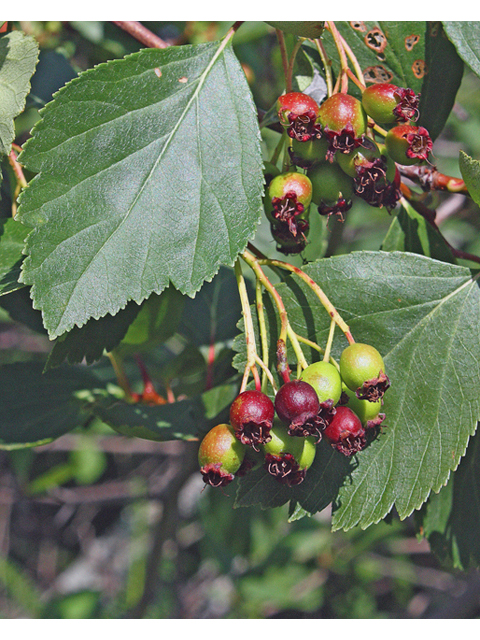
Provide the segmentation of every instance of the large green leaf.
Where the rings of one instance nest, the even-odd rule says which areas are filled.
[[[480,567],[480,437],[477,433],[470,441],[466,455],[446,486],[437,494],[432,494],[421,510],[416,518],[416,523],[422,536],[427,538],[433,551],[439,556],[442,561],[454,567],[465,571],[475,566]]]
[[[385,397],[386,425],[378,438],[356,457],[355,466],[347,472],[337,466],[345,461],[336,451],[330,462],[334,488],[319,478],[308,490],[308,500],[297,491],[292,495],[308,512],[325,504],[327,498],[335,497],[334,528],[348,529],[358,524],[366,527],[384,518],[395,505],[401,518],[405,518],[422,505],[432,490],[438,491],[458,464],[475,429],[480,412],[480,331],[477,320],[480,309],[480,292],[468,269],[409,253],[360,252],[311,263],[304,269],[324,290],[349,325],[357,341],[372,344],[383,354],[392,385]],[[291,278],[278,286],[294,331],[324,346],[327,340],[330,318],[313,293],[301,280]],[[274,347],[279,325],[270,305],[266,305],[268,327],[272,327],[270,362],[275,362]],[[337,359],[347,343],[341,333],[335,337],[332,354]],[[241,350],[234,362],[241,372],[244,362],[243,339],[237,339],[236,348]],[[310,362],[319,356],[307,348],[304,353]]]
[[[448,38],[454,45],[459,55],[462,59],[472,70],[476,75],[480,76],[480,22],[476,21],[446,21],[442,23]]]
[[[35,307],[42,310],[45,325],[52,339],[90,319],[118,312],[130,299],[140,303],[153,292],[160,293],[171,283],[180,291],[191,296],[225,264],[231,265],[253,235],[262,212],[263,175],[256,112],[244,73],[229,44],[210,43],[192,46],[172,47],[165,50],[143,50],[124,59],[106,63],[84,73],[60,90],[44,111],[20,159],[32,172],[39,172],[22,195],[18,218],[33,229],[28,240],[21,281],[31,285]]]
[[[84,368],[60,368],[42,375],[43,362],[27,362],[0,366],[0,387],[2,391],[2,401],[0,405],[0,448],[9,448],[34,444],[56,438],[86,422],[86,414],[82,413],[83,402],[75,396],[78,392],[102,385],[95,376]]]
[[[34,72],[38,57],[38,45],[32,37],[26,35],[19,31],[13,31],[0,37],[0,154],[9,154],[15,135],[13,119],[23,111],[26,97],[30,89],[30,79]]]

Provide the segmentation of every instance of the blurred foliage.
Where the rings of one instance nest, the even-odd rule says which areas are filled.
[[[204,486],[196,468],[195,443],[159,443],[121,437],[96,418],[58,440],[37,448],[0,452],[0,617],[13,618],[392,618],[449,617],[480,617],[479,597],[465,610],[461,597],[473,588],[478,595],[478,575],[448,572],[430,552],[426,541],[417,542],[412,519],[402,522],[395,516],[365,531],[331,532],[329,509],[314,517],[288,521],[286,506],[266,511],[256,508],[233,509],[235,483],[220,492]],[[175,334],[141,355],[159,393],[166,397],[199,394],[207,387],[233,378],[231,345],[239,316],[238,303],[224,286],[231,274],[224,272],[221,279],[205,286],[197,300],[187,300]],[[16,142],[22,145],[37,119],[39,110],[65,82],[98,63],[136,51],[140,44],[111,22],[33,22],[23,21],[13,25],[36,38],[42,51],[25,112],[16,119]],[[357,201],[345,224],[312,217],[312,241],[306,252],[308,260],[358,250],[379,250],[392,220],[384,212]],[[243,65],[258,108],[268,111],[284,88],[281,61],[274,30],[261,22],[246,23],[234,38],[234,49]],[[433,146],[438,170],[459,177],[458,156],[460,150],[480,160],[480,80],[467,69],[446,127]],[[0,312],[0,363],[44,361],[52,346],[39,328],[38,313],[25,307],[26,291],[20,290]],[[425,204],[437,209],[440,229],[455,248],[480,254],[479,207],[462,195],[425,194]],[[170,44],[192,44],[220,38],[231,24],[220,22],[147,22],[146,26]],[[91,367],[113,395],[119,390],[111,362],[105,357]],[[123,366],[133,392],[142,391],[142,377],[129,348]],[[255,245],[273,257],[284,257],[275,252],[266,220],[259,226]],[[262,145],[265,160],[272,155],[280,134],[267,130]],[[8,168],[2,186],[2,208],[10,204]],[[205,321],[192,324],[190,314],[196,314]],[[213,343],[215,360],[210,360]]]

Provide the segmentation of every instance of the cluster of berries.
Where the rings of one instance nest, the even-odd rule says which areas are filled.
[[[226,486],[237,476],[244,475],[253,468],[261,465],[281,483],[292,486],[302,482],[315,457],[316,445],[323,437],[343,455],[350,456],[364,449],[370,439],[376,436],[385,417],[381,411],[384,393],[390,385],[380,353],[373,346],[355,342],[342,351],[338,367],[326,361],[315,362],[304,369],[299,379],[286,382],[280,387],[273,401],[259,390],[248,390],[239,394],[230,406],[230,423],[217,425],[207,433],[200,445],[198,459],[204,482],[213,486]]]
[[[319,105],[312,97],[295,91],[282,95],[277,102],[278,116],[290,139],[289,150],[291,163],[298,170],[281,173],[275,165],[266,162],[265,172],[267,187],[265,210],[278,250],[286,254],[300,253],[306,246],[309,224],[308,220],[310,204],[314,204],[321,215],[329,216],[335,214],[343,221],[345,212],[351,208],[353,195],[358,196],[372,206],[393,209],[400,198],[400,175],[397,165],[412,165],[426,161],[432,148],[432,141],[426,128],[412,124],[419,118],[418,97],[411,89],[401,88],[389,83],[371,85],[363,91],[361,101],[346,93],[335,93]],[[380,130],[385,133],[381,142],[374,138],[377,126],[387,127]],[[299,168],[307,173],[299,173]]]

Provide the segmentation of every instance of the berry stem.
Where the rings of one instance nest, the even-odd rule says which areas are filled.
[[[263,290],[261,282],[257,278],[256,283],[256,307],[259,324],[262,349],[262,356],[264,365],[262,368],[263,371],[262,376],[262,391],[265,391],[268,374],[268,358],[269,358],[266,326],[263,299],[263,295],[262,297]]]
[[[305,282],[317,296],[324,307],[332,319],[342,331],[350,344],[353,344],[355,341],[352,335],[349,327],[342,318],[319,285],[309,276],[299,268],[286,262],[274,259],[266,259],[255,261],[258,265],[275,266],[292,272]],[[248,251],[241,255],[244,256]],[[250,259],[254,258],[252,255]]]
[[[344,93],[348,93],[348,78],[347,74],[348,64],[347,58],[340,33],[339,33],[334,21],[327,21],[326,23],[328,31],[331,33],[339,56],[341,69],[334,91],[334,93],[338,92]]]
[[[329,98],[333,93],[333,85],[332,68],[332,64],[326,52],[321,39],[317,38],[315,42],[317,49],[324,67],[325,78],[327,86],[327,94]]]
[[[296,43],[293,49],[288,65],[286,79],[286,89],[289,93],[292,89],[293,70],[296,56],[305,38],[299,38]]]
[[[348,70],[349,76],[355,83],[360,89],[363,93],[366,87],[362,70],[358,61],[355,55],[343,36],[339,33],[340,38],[344,49],[348,58],[352,64],[355,71],[356,77],[352,76],[349,68]]]
[[[316,343],[298,334],[295,334],[298,341],[308,346],[317,351],[323,355],[326,351]],[[336,361],[331,355],[329,358],[329,362],[335,366],[339,371],[340,369],[339,365]]]
[[[242,314],[244,318],[246,343],[247,349],[247,361],[241,385],[240,393],[245,390],[248,382],[249,373],[252,372],[255,380],[256,388],[260,391],[261,383],[256,366],[256,348],[254,330],[247,290],[241,267],[240,260],[237,259],[235,266],[235,272],[242,309]]]
[[[334,335],[336,324],[334,319],[332,317],[330,325],[329,333],[323,359],[324,362],[329,362],[330,358],[331,349],[333,342]]]
[[[107,352],[107,355],[111,363],[115,373],[117,380],[118,384],[125,394],[127,401],[133,401],[133,396],[131,391],[129,382],[124,371],[122,362],[120,358],[115,351]]]
[[[288,79],[288,66],[289,68],[288,58],[285,40],[284,35],[282,31],[278,29],[275,29],[280,49],[283,68],[287,93],[291,92],[291,85],[289,88]]]

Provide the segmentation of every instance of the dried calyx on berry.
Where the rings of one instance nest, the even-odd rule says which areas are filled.
[[[290,138],[303,142],[316,138],[322,138],[321,128],[317,121],[319,106],[315,100],[306,94],[299,92],[290,92],[279,97],[277,103],[277,111],[280,122],[285,127]]]
[[[385,414],[380,411],[384,402],[380,399],[375,402],[371,402],[367,400],[357,398],[356,394],[345,385],[343,385],[341,404],[349,407],[359,418],[366,431],[377,430],[382,424],[385,419]]]
[[[394,208],[400,197],[400,175],[394,161],[387,156],[386,150],[380,148],[372,139],[365,137],[363,144],[351,153],[337,156],[337,163],[346,174],[354,179],[354,193],[372,206],[379,207],[385,207],[390,210]]]
[[[320,215],[329,216],[335,214],[342,222],[344,219],[344,215],[352,206],[352,202],[353,188],[354,184],[353,179],[344,172],[337,163],[332,163],[324,162],[315,166],[307,172],[312,185],[312,202],[316,205]]]
[[[319,441],[321,440],[321,432],[324,425],[324,420],[319,414],[321,407],[316,391],[310,384],[302,380],[293,380],[282,385],[276,395],[274,404],[276,412],[280,420],[288,426],[288,431],[289,435],[302,437],[313,436]]]
[[[300,484],[304,480],[307,471],[312,464],[315,457],[316,450],[314,438],[309,437],[301,438],[291,436],[287,431],[286,427],[277,423],[273,427],[271,431],[272,437],[271,441],[262,447],[265,458],[264,463],[264,468],[281,483],[291,487]]]
[[[419,116],[419,97],[412,89],[406,88],[401,88],[393,84],[387,83],[380,83],[369,86],[362,94],[362,104],[366,112],[375,122],[384,124],[399,123],[406,123],[410,121],[416,121]]]
[[[338,406],[335,415],[333,419],[324,432],[325,437],[336,450],[346,456],[350,456],[364,449],[367,443],[365,431],[359,418],[349,407],[343,406]]]
[[[362,144],[367,125],[367,116],[361,102],[349,94],[337,93],[328,98],[320,107],[318,118],[329,145],[326,158],[332,163],[336,153],[350,153]]]
[[[288,227],[290,234],[294,237],[304,230],[305,224],[300,225],[303,229],[299,230],[299,221],[307,215],[312,195],[312,187],[310,179],[306,175],[295,172],[288,172],[279,175],[273,178],[268,188],[268,196],[265,208],[266,214],[271,223],[285,223]]]
[[[327,139],[323,137],[321,139],[313,138],[306,142],[299,141],[294,139],[288,149],[291,162],[298,167],[308,169],[321,162],[325,162],[329,145]]]
[[[353,343],[343,350],[340,359],[340,373],[343,381],[348,388],[356,393],[357,398],[375,402],[382,399],[390,384],[389,378],[385,373],[385,367],[383,359],[377,349],[370,345],[361,343]]]
[[[205,436],[200,445],[198,455],[198,460],[204,483],[216,487],[223,487],[229,484],[234,479],[234,475],[238,472],[244,459],[246,447],[236,438],[233,426],[223,423],[212,428]]]
[[[277,243],[276,250],[286,255],[301,253],[305,248],[307,244],[307,238],[309,230],[309,223],[307,219],[303,218],[296,219],[296,231],[295,236],[290,230],[288,223],[280,222],[272,222],[270,226],[271,233],[273,238]]]
[[[258,451],[259,445],[264,444],[270,440],[270,431],[272,427],[275,413],[273,402],[266,394],[256,390],[247,390],[238,395],[233,402],[230,408],[230,422],[234,429],[236,437],[244,444],[252,447]]]
[[[385,138],[385,144],[388,154],[395,162],[405,165],[413,165],[427,160],[433,146],[432,140],[426,128],[406,124],[396,126],[389,130]]]

